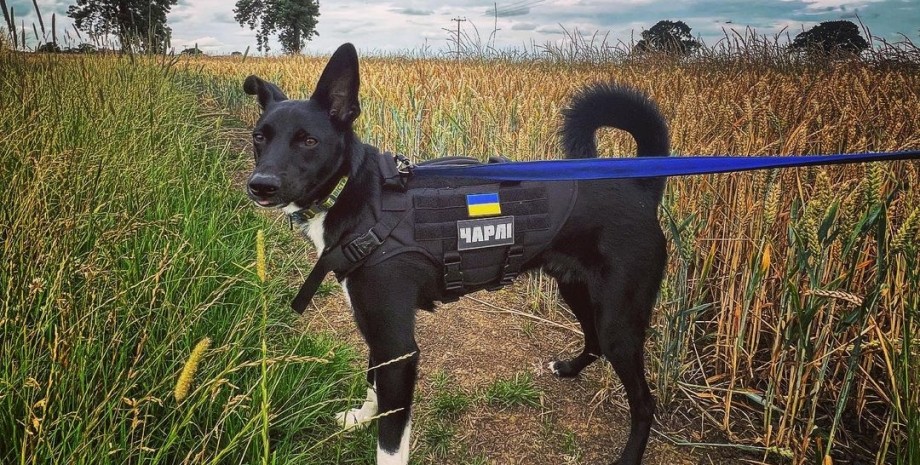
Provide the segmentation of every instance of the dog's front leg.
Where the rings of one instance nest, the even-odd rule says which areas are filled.
[[[401,356],[406,357],[393,363],[376,368],[376,376],[378,392],[379,411],[377,461],[377,465],[407,465],[409,461],[409,454],[411,427],[411,407],[418,363],[418,353],[416,349]],[[395,360],[402,357],[394,357],[390,360]]]
[[[374,369],[375,365],[373,357],[368,357],[367,386],[367,394],[365,402],[359,408],[355,408],[338,413],[336,416],[337,423],[347,431],[352,429],[365,427],[378,414],[378,401],[376,391],[376,383],[374,377]]]
[[[418,288],[414,287],[411,280],[404,279],[398,272],[386,267],[367,267],[359,269],[349,280],[347,287],[357,324],[369,348],[370,359],[375,365],[368,369],[376,387],[378,432],[377,465],[408,465],[411,427],[411,406],[416,379],[419,359],[419,352],[414,333],[415,316]]]
[[[360,407],[341,412],[336,415],[337,423],[347,431],[352,429],[365,427],[378,413],[378,403],[376,391],[376,386],[369,386],[367,389],[367,396],[365,401]]]

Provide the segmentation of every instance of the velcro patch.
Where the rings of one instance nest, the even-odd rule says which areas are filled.
[[[501,206],[499,200],[499,195],[496,191],[495,193],[471,194],[467,194],[467,205],[469,217],[476,217],[501,215]]]
[[[501,217],[465,220],[457,221],[458,251],[471,250],[492,247],[511,245],[515,244],[514,225],[514,216],[509,216]]]

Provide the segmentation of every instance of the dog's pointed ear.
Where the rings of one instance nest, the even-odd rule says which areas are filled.
[[[333,122],[340,125],[347,126],[351,124],[360,113],[360,106],[358,98],[359,88],[359,74],[357,53],[353,44],[347,43],[339,47],[331,57],[322,74],[312,95],[311,100],[317,101],[321,107],[327,110]]]
[[[250,75],[245,80],[243,86],[245,92],[250,95],[256,95],[261,108],[265,110],[271,105],[276,102],[287,100],[287,98],[281,90],[275,85],[269,82],[265,81],[254,75]]]

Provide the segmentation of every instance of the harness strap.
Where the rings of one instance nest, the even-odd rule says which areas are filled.
[[[522,244],[514,244],[508,250],[505,263],[503,267],[501,278],[499,282],[500,286],[510,285],[519,274],[524,263],[524,250]]]
[[[360,266],[386,239],[407,215],[386,215],[382,221],[371,228],[364,234],[342,245],[326,249],[316,263],[291,304],[291,308],[298,313],[302,314],[309,304],[326,275],[331,272],[335,272],[337,277],[340,281]]]
[[[444,253],[443,267],[444,269],[444,289],[449,292],[461,291],[463,288],[463,274],[461,268],[461,258],[459,252],[452,250]]]
[[[383,219],[362,235],[344,244],[328,248],[323,252],[291,303],[291,308],[299,314],[304,312],[327,274],[333,271],[340,281],[358,268],[374,251],[378,249],[400,223],[407,217],[410,210],[406,208],[400,208],[399,193],[405,189],[405,178],[407,173],[397,168],[397,162],[401,160],[385,152],[378,157],[383,188],[381,202],[391,210],[403,210],[405,213],[383,215]]]

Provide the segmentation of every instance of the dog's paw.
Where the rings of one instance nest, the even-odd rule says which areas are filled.
[[[571,363],[566,361],[554,361],[549,363],[548,362],[548,367],[551,372],[557,377],[562,378],[571,378],[575,377],[580,373],[574,369]]]
[[[355,429],[361,429],[367,426],[370,421],[376,416],[376,405],[372,406],[372,407],[366,404],[360,408],[351,409],[337,414],[335,416],[337,424],[347,431]]]

